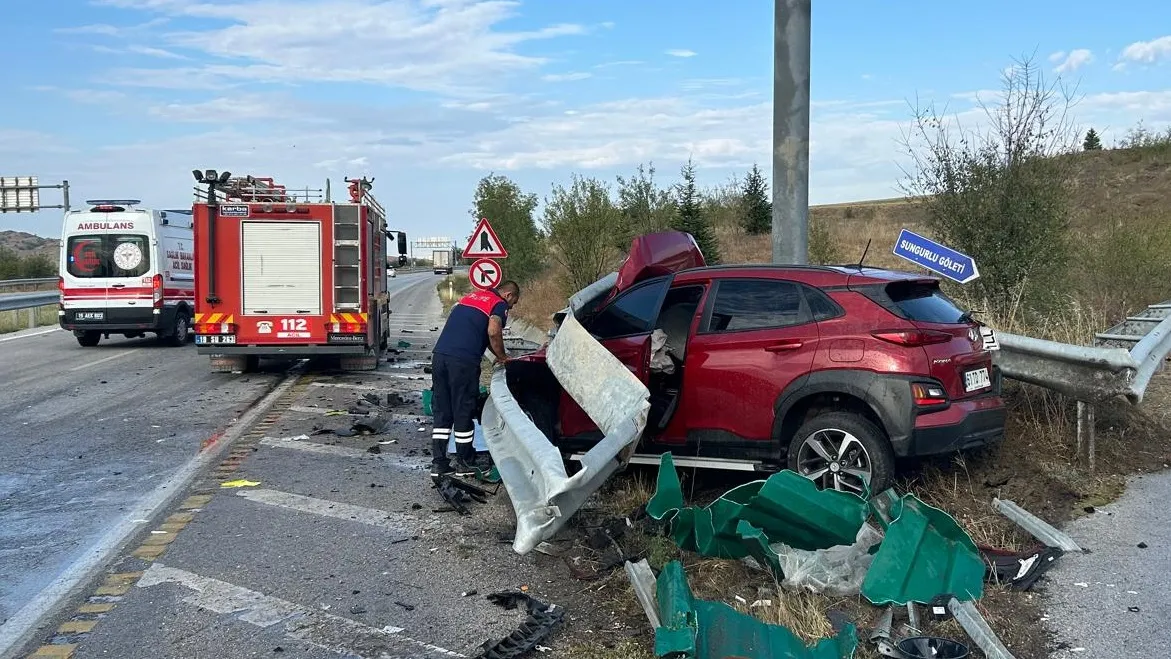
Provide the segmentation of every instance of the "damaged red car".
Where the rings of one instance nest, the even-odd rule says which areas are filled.
[[[707,265],[690,234],[667,232],[636,237],[625,264],[575,314],[584,327],[648,386],[652,408],[633,462],[657,464],[660,453],[672,452],[676,465],[769,472],[789,468],[829,488],[857,493],[881,491],[892,484],[898,458],[943,454],[981,446],[1002,439],[1006,415],[999,376],[978,323],[941,292],[938,278],[859,266]],[[600,431],[551,375],[542,350],[509,363],[507,377],[510,390],[538,427],[569,457],[600,439]]]

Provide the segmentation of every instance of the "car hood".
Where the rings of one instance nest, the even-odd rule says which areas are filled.
[[[629,288],[640,281],[654,277],[673,273],[686,269],[705,266],[706,262],[697,244],[690,234],[677,231],[670,231],[637,236],[633,240],[627,257],[618,271],[618,275],[611,296]]]

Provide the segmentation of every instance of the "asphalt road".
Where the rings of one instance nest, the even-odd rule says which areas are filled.
[[[151,337],[136,340],[108,339],[95,348],[81,348],[69,332],[44,328],[0,337],[0,380],[5,390],[0,399],[0,536],[0,626],[22,608],[79,559],[95,551],[95,544],[111,526],[123,520],[135,504],[196,457],[202,443],[238,416],[275,384],[283,367],[279,363],[266,366],[267,372],[238,376],[209,373],[206,356],[196,355],[193,345],[176,348],[160,345]],[[389,280],[392,294],[412,288],[426,293],[435,301],[434,274],[405,274]]]
[[[1171,632],[1166,624],[1171,617],[1171,507],[1171,471],[1132,479],[1119,500],[1069,524],[1064,528],[1088,554],[1064,556],[1050,574],[1046,588],[1048,625],[1056,631],[1060,646],[1052,657],[1059,658],[1107,659],[1117,657],[1163,657],[1171,645]]]

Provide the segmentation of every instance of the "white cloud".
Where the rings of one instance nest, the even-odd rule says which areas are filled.
[[[665,51],[665,55],[666,54],[673,57],[685,58],[689,58],[698,54],[694,51],[686,49],[672,49]]]
[[[1143,63],[1154,63],[1163,58],[1171,58],[1171,34],[1148,41],[1141,41],[1130,44],[1124,48],[1120,56],[1120,60]]]
[[[1076,49],[1069,52],[1054,69],[1056,73],[1061,74],[1072,73],[1095,60],[1091,51],[1087,49]]]
[[[563,82],[584,80],[592,77],[592,74],[587,72],[570,72],[572,73],[558,74],[550,74],[544,75],[541,79],[547,82]]]
[[[1058,51],[1049,55],[1048,60],[1052,63],[1056,63],[1060,62],[1066,58],[1066,51]]]

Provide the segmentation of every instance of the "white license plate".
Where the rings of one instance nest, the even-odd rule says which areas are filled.
[[[236,344],[236,335],[196,335],[196,344]]]
[[[76,320],[81,321],[99,321],[104,320],[104,312],[78,312],[75,316]]]
[[[981,368],[973,370],[964,373],[965,387],[965,391],[969,392],[984,388],[991,387],[991,382],[988,368]]]

